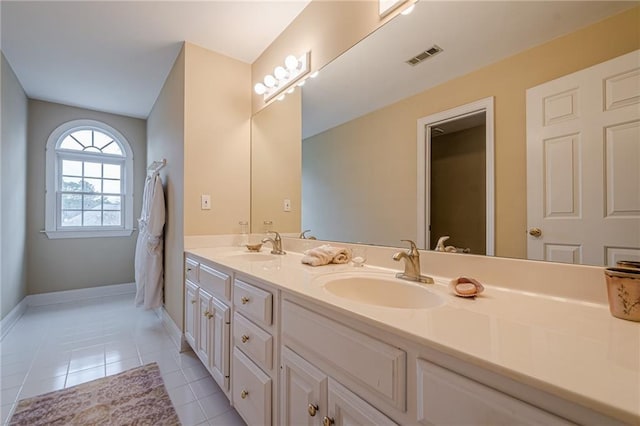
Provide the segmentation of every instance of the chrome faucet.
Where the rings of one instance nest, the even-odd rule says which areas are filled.
[[[312,236],[307,237],[306,234],[306,233],[312,231],[310,230],[305,230],[299,234],[299,238],[302,239],[316,240],[316,237]]]
[[[411,246],[409,250],[405,251],[401,251],[393,255],[393,260],[400,261],[400,259],[404,259],[405,263],[405,269],[403,273],[397,273],[395,277],[407,280],[430,284],[434,283],[433,279],[427,276],[421,275],[420,262],[420,256],[416,244],[410,240],[400,240],[402,241],[409,242]]]
[[[262,244],[269,242],[273,243],[272,244],[272,249],[271,254],[282,255],[286,254],[286,252],[282,250],[282,242],[281,237],[279,233],[275,231],[268,231],[268,233],[272,233],[276,235],[275,236],[274,238],[267,237],[262,240]]]

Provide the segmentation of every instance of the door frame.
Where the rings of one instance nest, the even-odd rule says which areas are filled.
[[[483,99],[417,119],[417,235],[416,240],[419,247],[430,250],[433,242],[430,238],[429,231],[425,225],[430,215],[430,197],[427,197],[427,191],[430,187],[431,137],[431,128],[443,123],[466,116],[484,112],[486,128],[485,140],[486,172],[486,255],[495,255],[495,196],[494,125],[494,97],[488,97]]]

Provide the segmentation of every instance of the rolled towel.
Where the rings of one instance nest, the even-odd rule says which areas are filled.
[[[303,264],[308,264],[312,266],[320,266],[332,263],[341,264],[349,262],[351,258],[351,253],[347,248],[334,247],[327,244],[308,250],[304,252],[305,256],[301,260]]]

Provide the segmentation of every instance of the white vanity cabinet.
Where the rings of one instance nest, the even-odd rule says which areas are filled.
[[[231,275],[217,268],[201,263],[197,259],[186,257],[185,265],[185,339],[194,351],[223,391],[228,392],[229,388],[230,352]]]
[[[277,329],[273,314],[276,307],[275,290],[264,284],[245,277],[235,277],[233,288],[233,363],[231,400],[233,405],[244,420],[250,425],[265,425],[276,424],[276,392],[277,370],[275,361],[276,353]]]

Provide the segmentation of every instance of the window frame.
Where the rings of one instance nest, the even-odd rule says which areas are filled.
[[[130,236],[133,231],[133,153],[127,140],[120,132],[105,123],[95,120],[71,120],[62,124],[51,133],[47,141],[45,170],[46,176],[45,207],[45,233],[49,239],[74,238],[116,237]],[[122,205],[121,210],[122,226],[115,227],[109,226],[89,226],[61,227],[61,194],[62,160],[91,161],[121,165],[121,177]],[[123,155],[100,153],[65,149],[59,147],[66,136],[80,130],[92,130],[102,132],[112,138],[121,148]]]

